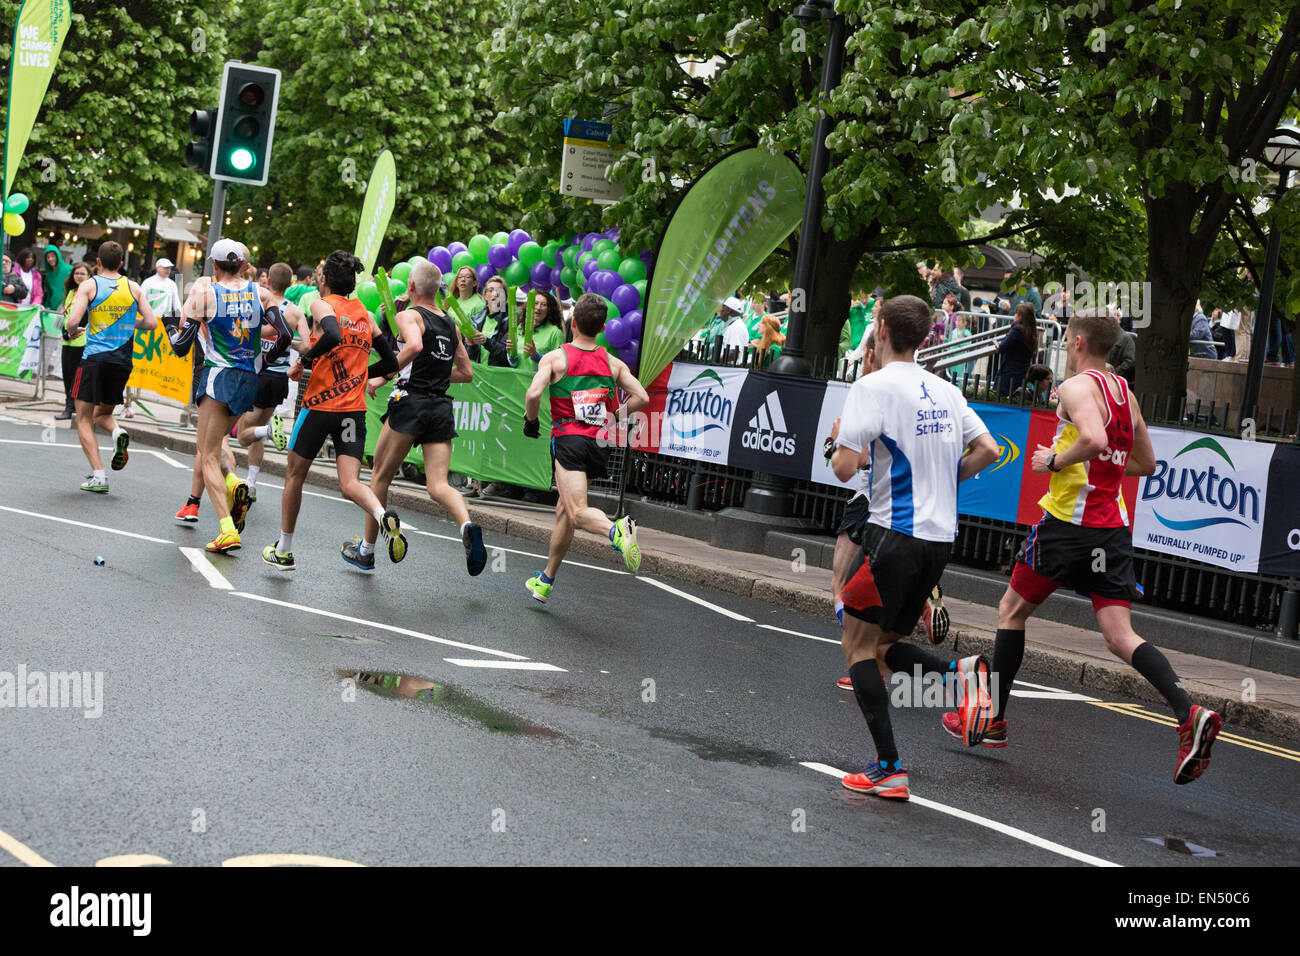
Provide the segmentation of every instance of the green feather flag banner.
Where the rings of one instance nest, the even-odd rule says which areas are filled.
[[[25,0],[17,17],[10,65],[3,181],[0,198],[7,198],[12,189],[16,174],[71,23],[69,0]]]
[[[371,275],[394,208],[397,183],[395,160],[392,151],[386,147],[378,155],[366,189],[354,253],[362,263],[365,276]]]

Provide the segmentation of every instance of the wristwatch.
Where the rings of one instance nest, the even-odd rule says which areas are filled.
[[[1047,461],[1047,467],[1049,471],[1055,473],[1059,471],[1055,466],[1056,457],[1058,456],[1054,452]]]

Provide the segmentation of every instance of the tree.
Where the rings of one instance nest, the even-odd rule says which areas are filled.
[[[377,152],[387,144],[394,152],[399,177],[395,208],[379,262],[426,252],[432,245],[512,227],[517,215],[499,197],[514,173],[511,138],[489,127],[494,108],[481,89],[486,70],[474,48],[504,14],[500,4],[478,0],[272,0],[247,6],[238,48],[244,59],[283,70],[269,182],[265,188],[237,187],[230,191],[230,230],[268,256],[313,263],[334,248],[353,249],[366,184]]]
[[[121,218],[150,223],[160,208],[172,211],[201,199],[206,179],[183,165],[189,111],[216,99],[224,37],[213,0],[192,0],[181,7],[158,0],[121,0],[112,4],[74,5],[70,30],[12,190],[27,192],[35,206],[60,206],[79,218],[102,223]],[[11,3],[0,6],[0,60],[9,63],[15,19],[20,5]],[[34,223],[35,210],[26,217]]]

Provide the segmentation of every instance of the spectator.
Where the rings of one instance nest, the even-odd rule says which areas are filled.
[[[1015,292],[1009,298],[1009,308],[1014,310],[1023,302],[1032,303],[1036,317],[1042,314],[1043,303],[1040,292],[1027,277],[1021,277],[1017,283]],[[1004,281],[1011,278],[1014,273],[1006,272],[1004,276]]]
[[[65,396],[65,406],[61,414],[55,416],[56,420],[71,420],[75,412],[75,401],[72,388],[80,363],[86,342],[86,328],[84,324],[79,328],[76,338],[69,339],[64,330],[61,354],[61,366]],[[65,278],[63,287],[64,297],[59,310],[65,317],[74,300],[79,285],[90,277],[90,270],[83,264],[78,264]]]
[[[1028,369],[1026,375],[1025,395],[1028,400],[1034,403],[1047,403],[1051,397],[1054,381],[1052,369],[1048,366],[1043,364],[1033,364]]]
[[[492,329],[484,344],[467,347],[471,361],[480,362],[485,361],[489,367],[514,367],[516,358],[510,354],[508,287],[500,276],[492,276],[484,285],[483,292],[487,313],[483,326],[485,333],[490,325]],[[516,355],[522,351],[522,335],[515,336]]]
[[[998,395],[1009,395],[1023,384],[1029,367],[1038,351],[1038,330],[1033,303],[1024,300],[1016,307],[1013,324],[998,346],[1001,359],[997,380]]]
[[[957,312],[952,318],[953,326],[949,332],[948,337],[948,342],[959,342],[970,337],[973,333],[968,327],[968,316]],[[970,371],[972,364],[968,362],[950,368],[952,379],[960,386]]]
[[[270,289],[269,275],[268,270],[263,268],[257,269],[256,282],[261,287]]]
[[[942,269],[936,264],[930,273],[932,277],[931,286],[933,303],[937,307],[941,307],[946,297],[950,295],[960,304],[961,310],[968,311],[971,303],[970,293],[954,278],[953,274]]]
[[[45,247],[43,255],[46,265],[43,274],[44,297],[42,303],[46,309],[59,310],[63,304],[65,283],[73,268],[63,260],[61,251],[57,246],[50,244]]]
[[[16,271],[28,289],[26,293],[18,302],[23,305],[42,305],[44,298],[44,289],[42,276],[36,264],[36,256],[34,250],[30,248],[24,248],[18,255],[16,261]]]
[[[750,344],[760,352],[762,362],[766,362],[769,357],[774,358],[779,354],[786,341],[786,337],[781,331],[781,324],[779,319],[774,316],[769,315],[762,318],[760,324],[761,332],[760,336],[752,340]]]
[[[1275,364],[1279,362],[1285,365],[1292,365],[1294,361],[1294,341],[1293,337],[1294,325],[1291,321],[1287,319],[1275,303],[1268,327],[1266,361]]]
[[[1211,334],[1215,341],[1219,360],[1231,360],[1235,358],[1236,350],[1236,338],[1234,330],[1224,327],[1222,310],[1216,308],[1211,315]]]
[[[1111,367],[1114,373],[1124,379],[1130,387],[1135,385],[1135,336],[1121,328],[1114,346],[1108,355],[1107,362]],[[1113,313],[1118,324],[1120,318],[1118,313]]]
[[[15,272],[12,257],[6,252],[3,256],[3,285],[2,290],[4,302],[17,303],[29,292],[19,273]]]
[[[291,302],[296,305],[301,297],[307,292],[316,287],[311,283],[312,271],[310,267],[303,265],[296,268],[296,282],[286,290],[285,297]]]
[[[157,316],[179,316],[181,312],[182,302],[176,282],[170,277],[174,264],[167,258],[160,258],[155,265],[155,274],[141,282],[141,288]]]
[[[538,359],[547,353],[561,347],[564,342],[563,315],[559,302],[553,294],[538,292],[534,309],[534,345],[523,345],[523,351],[532,361],[524,366],[532,370],[538,368]]]
[[[750,341],[748,327],[742,316],[743,304],[739,298],[733,296],[726,299],[718,312],[718,316],[723,324],[723,349],[737,348],[743,353]]]
[[[961,304],[961,311],[969,312],[972,311],[972,299],[970,291],[964,286],[964,272],[958,267],[954,267],[952,271],[952,279],[955,284],[958,299]]]
[[[1208,320],[1198,300],[1192,320],[1190,335],[1190,353],[1191,357],[1217,359],[1218,355],[1213,340]]]

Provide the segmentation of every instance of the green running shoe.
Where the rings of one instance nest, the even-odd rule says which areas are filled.
[[[108,493],[109,487],[107,481],[99,481],[92,475],[87,478],[79,487],[83,491],[99,493]]]
[[[537,572],[534,576],[525,582],[525,586],[530,592],[533,598],[542,603],[547,603],[552,592],[553,587],[553,583],[548,584],[541,580],[541,576],[542,572]]]
[[[611,546],[622,554],[625,565],[630,572],[636,573],[641,563],[641,553],[636,538],[636,526],[630,515],[615,521],[614,527],[615,531]]]
[[[110,466],[112,470],[122,470],[128,462],[129,456],[128,452],[129,440],[129,436],[124,430],[116,439],[114,443],[114,454],[111,460]]]
[[[392,509],[388,509],[384,514],[383,519],[380,523],[380,531],[387,544],[388,555],[393,563],[400,563],[407,554],[407,541],[400,529],[400,520],[398,514]]]
[[[273,567],[283,570],[296,570],[296,565],[293,553],[282,554],[277,551],[275,545],[271,545],[264,548],[262,552],[262,558],[265,563]]]
[[[283,421],[279,415],[273,415],[268,424],[268,437],[270,437],[275,448],[280,451],[284,451],[287,446],[287,437]]]

